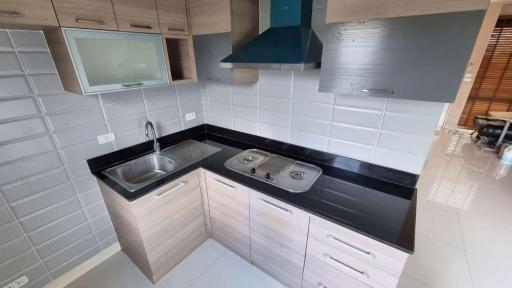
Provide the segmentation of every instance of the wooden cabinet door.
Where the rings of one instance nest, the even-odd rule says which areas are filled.
[[[489,4],[489,0],[396,0],[381,0],[377,1],[371,0],[340,0],[336,1],[328,1],[327,8],[326,23],[354,21],[381,18],[386,18],[406,16],[430,14],[454,12],[460,11],[481,10],[487,9]]]
[[[186,0],[156,0],[160,29],[162,33],[176,34],[181,35],[189,35],[189,27],[187,11]]]
[[[156,4],[155,0],[112,0],[113,5],[118,27],[120,31],[138,32],[155,33],[160,33]]]
[[[152,280],[156,282],[171,269],[187,256],[207,239],[199,180],[199,174],[197,170],[176,180],[133,202],[134,213],[138,224],[140,234],[144,244],[152,272]]]
[[[292,288],[301,288],[302,274],[304,265],[309,219],[309,215],[303,211],[273,198],[262,194],[255,191],[251,191],[250,198],[250,224],[251,246],[251,257],[253,264],[272,276],[286,286]]]
[[[67,27],[86,28],[95,29],[118,30],[111,0],[90,0],[86,1],[80,0],[53,0],[53,4],[61,27]]]
[[[3,24],[16,25],[59,26],[52,4],[50,0],[0,0],[0,23]]]
[[[231,0],[188,0],[190,21],[190,24],[192,35],[197,35],[218,33],[231,32]]]
[[[209,204],[212,236],[217,241],[250,262],[249,204],[249,192],[247,188],[225,178],[210,172],[206,172],[206,181]]]

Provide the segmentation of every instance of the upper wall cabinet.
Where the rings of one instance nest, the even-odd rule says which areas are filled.
[[[66,27],[86,28],[95,29],[116,30],[118,29],[113,9],[111,0],[90,0],[86,1],[80,0],[53,0],[53,3],[60,25]]]
[[[45,35],[65,90],[78,94],[91,94],[101,92],[113,91],[167,84],[169,80],[161,35],[138,33],[129,33],[80,29],[54,28],[45,31]]]
[[[53,8],[51,0],[0,0],[0,24],[15,25],[51,26],[57,26],[59,25]]]
[[[232,11],[232,4],[245,1],[233,0],[235,1],[227,0],[188,0],[189,6],[190,23],[192,35],[198,35],[218,33],[231,32],[231,27],[232,23],[231,19]],[[256,7],[258,7],[258,1],[252,1],[256,3]],[[249,0],[244,2],[250,2]]]
[[[156,4],[155,0],[112,0],[113,5],[118,27],[120,31],[137,32],[160,33]]]
[[[160,29],[162,33],[166,33],[182,35],[190,35],[188,21],[186,0],[156,0],[159,21],[160,25]]]
[[[329,0],[327,6],[326,23],[342,22],[381,18],[388,18],[406,16],[443,13],[462,11],[479,10],[487,9],[490,0],[397,0]]]

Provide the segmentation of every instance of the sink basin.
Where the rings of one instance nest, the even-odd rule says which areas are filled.
[[[134,191],[176,170],[176,162],[170,158],[160,154],[151,154],[108,169],[103,173],[130,191]]]

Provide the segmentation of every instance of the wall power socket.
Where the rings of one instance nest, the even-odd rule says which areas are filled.
[[[24,286],[29,283],[29,279],[24,275],[23,276],[15,280],[10,283],[9,283],[5,286],[2,288],[19,288]]]
[[[187,113],[185,116],[186,121],[190,121],[196,119],[196,113],[194,112],[190,112],[192,113]]]

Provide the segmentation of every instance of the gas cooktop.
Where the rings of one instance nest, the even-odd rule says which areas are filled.
[[[294,193],[300,193],[308,191],[322,173],[322,171],[319,167],[309,164],[256,149],[250,149],[242,152],[229,159],[224,163],[225,167],[236,172],[249,176]]]

